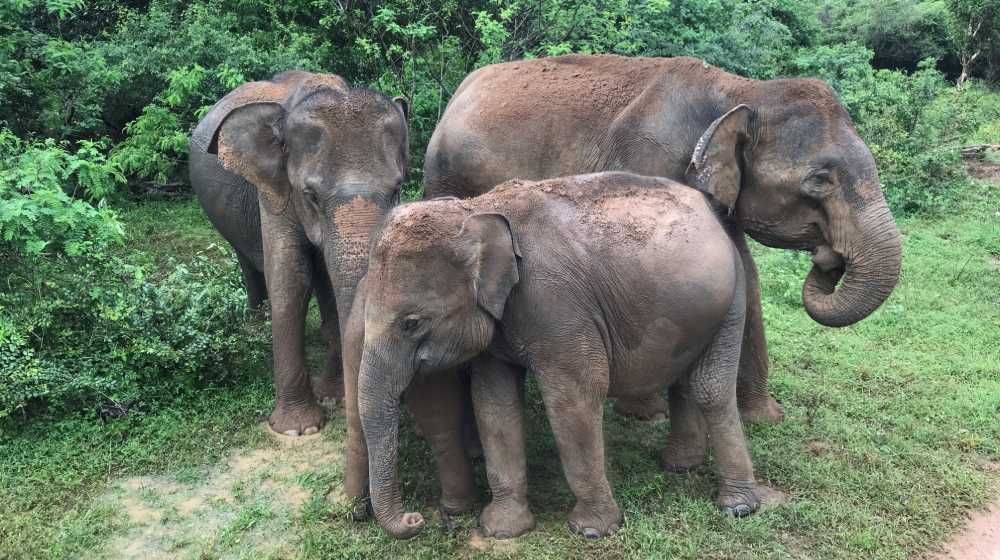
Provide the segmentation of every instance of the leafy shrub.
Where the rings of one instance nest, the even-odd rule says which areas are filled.
[[[222,272],[204,256],[187,266],[172,266],[163,278],[119,255],[123,234],[121,223],[104,199],[126,180],[117,163],[107,157],[107,141],[80,141],[75,148],[53,139],[24,142],[7,129],[0,129],[0,267],[4,289],[0,290],[0,419],[18,410],[48,409],[66,411],[105,400],[123,402],[201,382],[217,382],[258,362],[268,346],[258,326],[246,323],[245,295],[235,261]]]
[[[125,179],[118,167],[105,158],[106,142],[82,141],[74,153],[66,144],[50,139],[37,142],[23,142],[7,129],[0,129],[0,254],[19,254],[64,253],[71,256],[78,256],[90,251],[100,252],[107,246],[121,240],[122,230],[114,212],[103,203],[103,198],[115,190]],[[97,201],[96,207],[80,198]]]
[[[124,403],[174,394],[193,387],[236,380],[261,363],[268,348],[265,324],[247,320],[246,298],[235,261],[223,269],[203,255],[188,265],[178,265],[164,277],[154,281],[148,271],[113,255],[77,257],[3,259],[4,281],[11,289],[0,292],[0,419],[20,410],[24,414],[42,409],[64,413],[108,401]]]

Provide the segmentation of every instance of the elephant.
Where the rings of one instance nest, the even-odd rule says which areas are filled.
[[[811,318],[826,326],[847,326],[868,316],[887,298],[897,282],[900,268],[900,238],[882,193],[874,159],[833,91],[819,79],[750,80],[726,72],[695,58],[629,58],[611,55],[569,55],[489,65],[468,75],[453,95],[428,144],[424,168],[425,198],[449,196],[465,198],[478,195],[509,179],[535,180],[596,171],[619,170],[674,179],[697,187],[705,181],[690,181],[690,173],[735,173],[737,167],[694,169],[690,157],[701,142],[709,141],[739,164],[741,185],[722,180],[725,189],[740,189],[708,193],[727,200],[739,227],[731,231],[746,270],[748,310],[738,388],[741,414],[745,421],[775,423],[783,419],[783,410],[767,390],[768,359],[762,319],[757,268],[746,243],[744,233],[767,246],[813,251],[815,265],[804,282],[803,301]],[[658,396],[617,403],[616,410],[648,418],[664,408]],[[725,133],[726,145],[712,139],[715,132]]]
[[[337,75],[288,70],[268,80],[244,83],[217,102],[193,130],[189,144],[190,180],[199,201],[212,224],[234,248],[242,271],[251,308],[260,306],[266,294],[271,304],[276,402],[267,422],[274,432],[291,436],[307,435],[321,430],[326,418],[319,402],[344,396],[339,339],[359,282],[366,271],[369,237],[387,211],[397,203],[408,168],[407,102],[350,84]],[[325,375],[310,380],[305,363],[304,326],[311,294],[317,298],[322,320],[322,332],[329,345]]]
[[[589,539],[612,534],[623,521],[605,474],[602,414],[605,397],[641,397],[669,386],[671,430],[660,458],[663,469],[686,470],[703,462],[710,444],[719,470],[718,506],[728,515],[746,516],[758,509],[753,470],[737,406],[736,383],[746,310],[746,284],[740,255],[712,205],[726,203],[668,179],[644,177],[622,172],[606,172],[527,183],[512,180],[474,199],[435,199],[401,205],[390,212],[373,241],[367,275],[350,320],[363,325],[363,348],[358,366],[356,409],[367,445],[372,507],[381,526],[397,539],[417,535],[424,522],[420,513],[404,512],[396,474],[400,401],[412,387],[470,362],[473,401],[493,499],[479,517],[484,535],[513,538],[531,529],[535,521],[527,503],[522,384],[526,371],[537,379],[565,473],[577,503],[568,517],[571,530]]]
[[[726,208],[727,231],[741,257],[747,305],[737,389],[741,417],[747,422],[778,422],[783,411],[767,389],[768,363],[761,312],[758,274],[744,234],[772,247],[813,251],[813,267],[803,284],[803,302],[810,317],[827,326],[844,326],[870,315],[889,295],[900,277],[901,239],[881,190],[874,159],[832,90],[821,81],[812,79],[751,80],[732,75],[692,58],[641,58],[571,55],[487,66],[470,74],[455,92],[431,138],[424,161],[424,198],[472,198],[509,179],[536,180],[596,171],[619,170],[679,180],[705,193]],[[440,476],[442,510],[450,515],[470,509],[476,497],[469,461],[462,452],[463,412],[469,403],[463,375],[455,371],[415,379],[407,392],[409,401],[422,404],[412,415],[433,449]],[[363,499],[369,486],[364,436],[348,410],[348,455],[345,490],[350,497]],[[647,416],[666,407],[657,393],[619,397],[615,410]],[[358,375],[345,365],[347,385]],[[353,356],[350,367],[359,367],[361,356]]]

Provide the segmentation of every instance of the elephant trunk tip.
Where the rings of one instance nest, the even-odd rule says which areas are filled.
[[[380,520],[380,523],[387,532],[395,538],[400,539],[408,539],[413,537],[420,533],[425,523],[423,516],[418,512],[406,512],[392,519],[385,521]]]

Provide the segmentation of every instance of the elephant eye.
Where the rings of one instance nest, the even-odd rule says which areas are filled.
[[[833,175],[829,169],[821,169],[809,175],[802,184],[802,190],[805,195],[815,198],[819,198],[824,196],[829,193],[834,184]]]
[[[316,192],[311,188],[306,188],[303,192],[308,202],[314,205],[318,205],[318,196]]]
[[[410,315],[402,319],[400,326],[401,331],[405,334],[412,334],[418,329],[422,322],[422,318],[416,315]]]

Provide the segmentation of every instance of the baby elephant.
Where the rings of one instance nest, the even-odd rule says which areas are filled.
[[[537,378],[568,482],[578,501],[569,516],[570,529],[590,539],[614,533],[623,521],[605,474],[602,411],[606,397],[639,398],[669,387],[671,431],[661,455],[662,467],[673,472],[703,463],[710,442],[719,467],[718,505],[725,513],[741,517],[757,510],[753,471],[738,413],[735,388],[746,305],[741,260],[705,194],[672,181],[611,172],[548,180],[536,183],[509,182],[473,200],[441,199],[404,205],[392,211],[373,245],[365,289],[369,295],[363,309],[365,335],[358,382],[358,410],[368,450],[372,505],[379,523],[396,537],[412,537],[424,524],[420,513],[404,513],[396,476],[399,401],[415,376],[431,376],[470,361],[474,403],[493,499],[480,515],[483,533],[499,538],[519,536],[535,525],[527,502],[522,382],[527,371]]]

